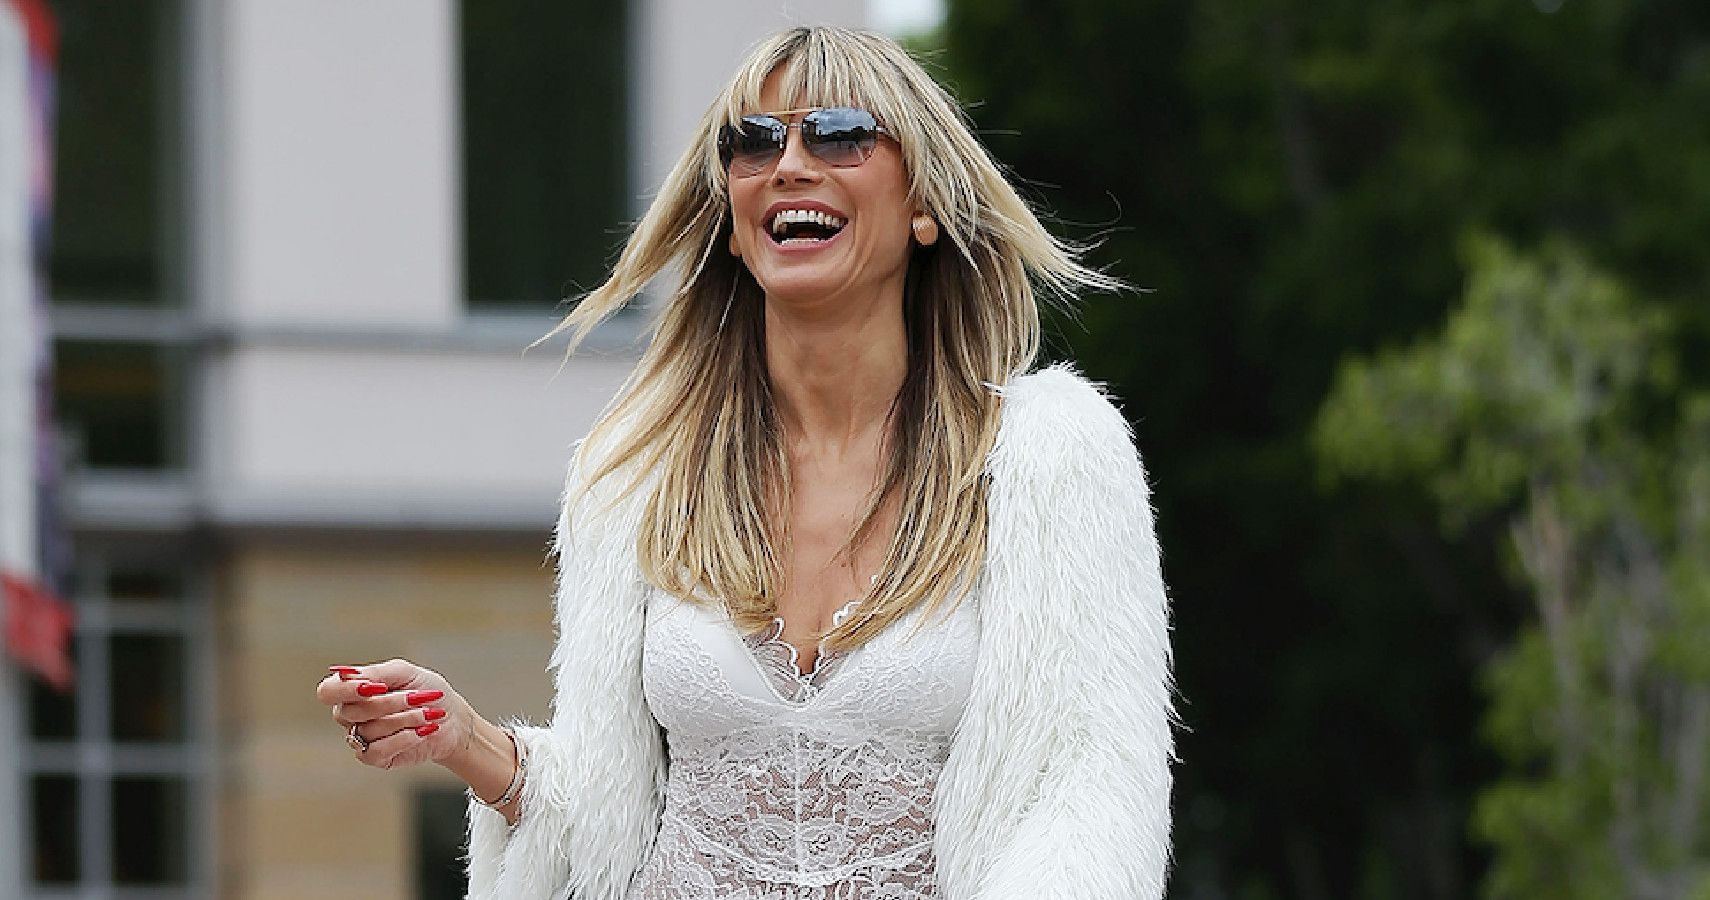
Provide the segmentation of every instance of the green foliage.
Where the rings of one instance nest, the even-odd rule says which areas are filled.
[[[1439,505],[1440,476],[1372,481],[1378,471],[1430,471],[1483,439],[1452,436],[1448,422],[1406,446],[1371,440],[1348,423],[1339,438],[1365,446],[1350,468],[1327,473],[1317,457],[1314,423],[1332,383],[1348,384],[1343,358],[1388,353],[1440,328],[1479,251],[1461,237],[1482,232],[1532,247],[1560,234],[1583,251],[1584,272],[1609,272],[1671,328],[1676,372],[1642,370],[1623,413],[1640,448],[1662,460],[1678,389],[1710,387],[1710,252],[1710,5],[1698,0],[1472,0],[1426,3],[1277,0],[951,0],[938,62],[995,151],[1068,236],[1102,241],[1092,260],[1150,293],[1086,299],[1049,346],[1121,395],[1149,461],[1175,609],[1178,674],[1185,701],[1178,786],[1176,891],[1182,896],[1461,899],[1483,878],[1490,850],[1467,835],[1475,792],[1510,765],[1475,735],[1484,704],[1476,679],[1527,611],[1501,556],[1510,503],[1489,501],[1530,457],[1502,444],[1480,451],[1488,470],[1453,476],[1483,513]],[[1366,404],[1406,408],[1423,436],[1445,409],[1402,402],[1404,384],[1367,385]],[[1571,426],[1576,401],[1565,400],[1534,440]],[[1534,262],[1541,273],[1556,265],[1547,246]],[[1504,402],[1523,407],[1522,384]]]
[[[1676,380],[1666,318],[1658,309],[1636,307],[1624,285],[1591,270],[1582,255],[1556,243],[1535,259],[1519,259],[1499,241],[1484,236],[1468,242],[1469,282],[1462,307],[1449,318],[1440,339],[1378,354],[1373,361],[1351,356],[1343,361],[1315,432],[1318,453],[1330,481],[1344,474],[1363,478],[1401,472],[1425,476],[1444,512],[1459,519],[1486,513],[1513,499],[1529,478],[1540,472],[1575,472],[1588,463],[1586,439],[1616,440],[1633,426],[1636,403],[1670,390]],[[1595,494],[1574,501],[1596,502]]]
[[[1486,735],[1510,763],[1507,775],[1480,793],[1473,816],[1474,831],[1499,851],[1486,885],[1491,898],[1689,897],[1710,884],[1710,836],[1703,825],[1710,808],[1710,666],[1706,666],[1706,533],[1710,531],[1709,393],[1681,391],[1672,359],[1674,325],[1670,318],[1560,242],[1523,257],[1492,238],[1469,241],[1469,287],[1439,335],[1367,360],[1345,360],[1315,428],[1315,444],[1331,476],[1424,478],[1438,504],[1456,520],[1498,510],[1509,520],[1515,573],[1533,596],[1539,617],[1488,669]]]

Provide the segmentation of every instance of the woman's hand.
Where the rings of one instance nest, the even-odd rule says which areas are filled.
[[[331,707],[332,718],[345,732],[357,760],[384,770],[431,761],[444,763],[469,746],[482,721],[471,706],[438,673],[400,658],[363,666],[332,666],[317,688],[317,700]]]

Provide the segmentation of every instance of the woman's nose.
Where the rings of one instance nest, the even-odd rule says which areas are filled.
[[[818,161],[807,148],[799,126],[793,126],[788,129],[784,151],[778,161],[774,173],[774,182],[779,183],[802,181],[817,181],[821,176]]]

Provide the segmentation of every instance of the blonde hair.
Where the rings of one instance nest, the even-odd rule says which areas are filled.
[[[976,139],[955,102],[902,48],[881,35],[835,27],[800,27],[778,33],[755,46],[707,112],[693,141],[630,236],[608,279],[584,298],[547,337],[571,330],[571,348],[673,264],[683,273],[677,289],[666,298],[645,355],[583,445],[584,488],[621,470],[632,473],[625,495],[652,482],[636,543],[640,567],[649,583],[692,602],[723,602],[739,626],[755,630],[771,621],[784,579],[782,548],[787,547],[788,465],[764,355],[763,292],[741,261],[726,251],[732,227],[726,182],[715,141],[719,127],[759,110],[763,82],[779,68],[785,106],[851,105],[872,111],[902,148],[912,202],[938,220],[943,239],[937,247],[915,250],[904,288],[909,367],[892,413],[881,478],[843,551],[850,554],[868,538],[884,499],[897,498],[898,523],[878,574],[856,611],[826,636],[828,649],[858,646],[918,606],[930,613],[971,590],[984,561],[986,538],[985,460],[998,434],[1000,387],[1035,364],[1040,328],[1035,288],[1067,298],[1076,288],[1115,289],[1117,281],[1078,263],[1078,249],[1051,236]]]

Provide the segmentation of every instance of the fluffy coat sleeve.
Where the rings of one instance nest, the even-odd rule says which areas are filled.
[[[1014,381],[1004,389],[1004,422],[989,464],[989,539],[976,692],[964,716],[939,790],[940,878],[947,897],[974,900],[1156,900],[1164,895],[1169,858],[1173,711],[1168,609],[1146,475],[1123,416],[1095,387],[1066,369],[1049,369]]]
[[[582,493],[572,464],[552,547],[557,561],[555,610],[558,639],[551,663],[556,685],[550,727],[516,727],[517,739],[527,744],[529,759],[519,822],[511,828],[499,813],[470,802],[469,897],[473,900],[619,900],[644,860],[656,833],[665,771],[661,736],[641,691],[641,655],[646,593],[635,563],[634,534],[627,503],[611,504],[598,492]]]

